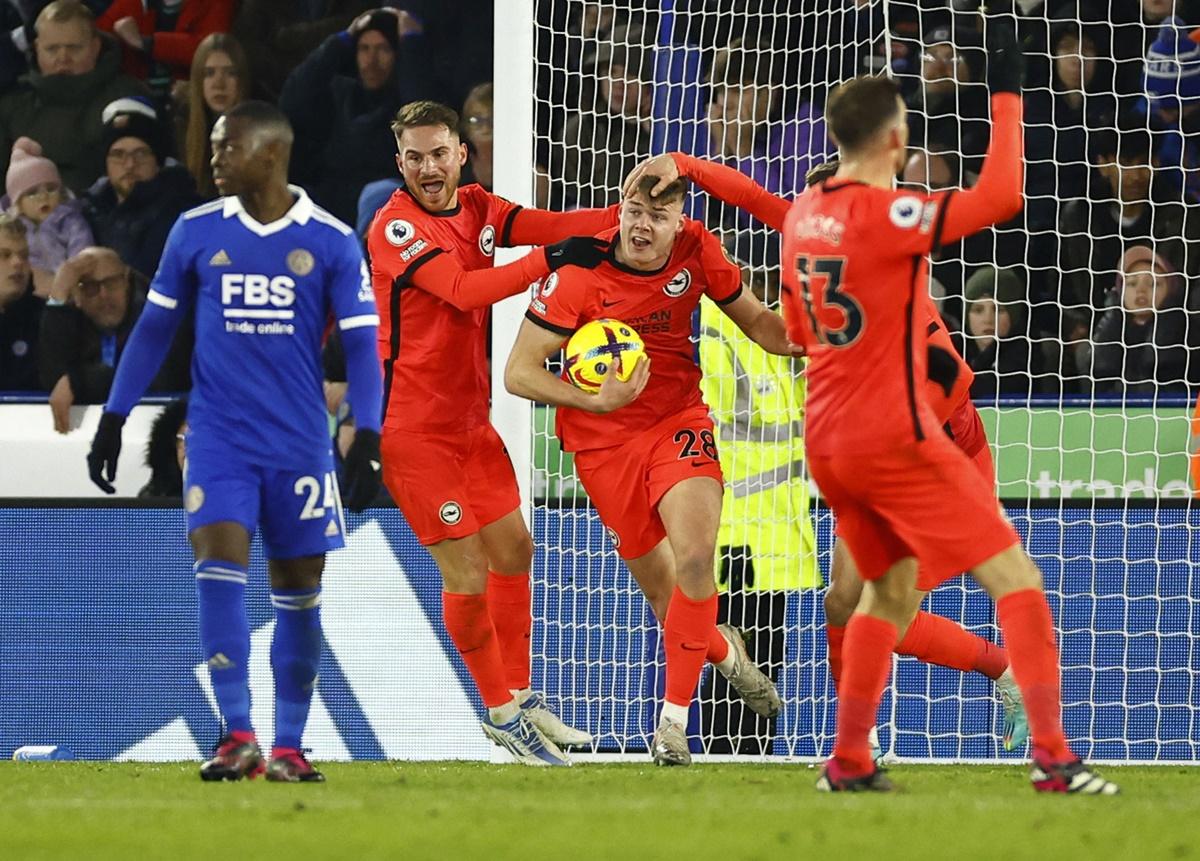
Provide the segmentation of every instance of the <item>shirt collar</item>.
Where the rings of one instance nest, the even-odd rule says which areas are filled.
[[[261,236],[273,234],[294,223],[304,226],[313,215],[314,205],[311,199],[301,187],[289,184],[287,189],[297,198],[291,208],[280,218],[268,224],[262,224],[247,213],[238,196],[231,195],[223,198],[223,218],[237,216],[241,223],[253,232]]]

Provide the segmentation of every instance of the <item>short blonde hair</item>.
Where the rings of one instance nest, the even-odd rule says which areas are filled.
[[[27,231],[24,222],[14,215],[7,213],[0,213],[0,234],[6,235],[12,238],[18,238],[23,240],[27,240]]]
[[[46,22],[63,23],[74,21],[84,22],[90,30],[95,34],[94,16],[90,9],[80,0],[54,0],[40,12],[35,20],[35,30],[39,29]]]

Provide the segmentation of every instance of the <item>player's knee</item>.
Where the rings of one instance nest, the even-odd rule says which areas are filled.
[[[852,598],[846,595],[844,590],[840,590],[831,585],[824,598],[824,605],[827,624],[837,627],[843,627],[848,623],[857,603],[858,597],[856,593]]]
[[[1043,579],[1040,570],[1028,555],[1020,544],[1015,544],[975,568],[972,573],[975,578],[988,592],[991,597],[996,600],[1012,592],[1030,589],[1043,589]]]
[[[676,554],[675,563],[676,574],[679,582],[686,588],[692,588],[712,582],[714,578],[713,569],[713,553],[711,549],[706,553],[703,549],[699,548]]]

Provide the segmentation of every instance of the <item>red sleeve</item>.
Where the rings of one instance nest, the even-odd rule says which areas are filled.
[[[1020,96],[1012,93],[999,93],[992,96],[992,136],[978,181],[970,190],[953,194],[946,201],[939,226],[934,230],[935,248],[943,243],[956,241],[988,226],[1008,220],[1017,214],[1022,206],[1022,132],[1021,127],[1022,105]]]
[[[140,30],[142,23],[142,16],[144,11],[139,0],[117,0],[101,15],[96,19],[95,25],[98,30],[111,33],[116,21],[127,16],[132,16],[138,21]]]
[[[207,2],[186,4],[185,9],[199,9],[194,16],[188,16],[182,11],[180,25],[187,30],[155,33],[151,53],[154,59],[166,64],[187,69],[190,65],[199,42],[208,35],[215,32],[229,32],[232,26],[234,12],[232,0],[207,0]],[[183,20],[185,16],[191,20]]]
[[[710,232],[697,222],[690,222],[696,227],[700,240],[700,260],[706,283],[705,295],[719,305],[725,305],[737,299],[742,293],[741,271],[739,266],[733,261],[720,241]]]
[[[560,212],[526,208],[504,201],[510,207],[501,221],[498,244],[503,247],[550,244],[574,236],[593,236],[618,224],[618,204],[602,209],[584,209]]]
[[[380,279],[422,289],[463,311],[487,307],[504,298],[521,293],[531,284],[549,272],[544,250],[540,248],[506,266],[466,271],[448,249],[441,247],[422,230],[421,224],[397,217],[398,213],[380,210],[368,231],[368,248],[372,269]]]
[[[769,192],[753,180],[735,169],[716,163],[696,158],[680,152],[675,152],[670,154],[681,174],[693,181],[705,191],[728,204],[746,211],[776,231],[781,231],[791,202]]]
[[[584,321],[582,317],[590,276],[590,271],[568,267],[546,276],[526,313],[526,318],[543,328],[568,338]]]

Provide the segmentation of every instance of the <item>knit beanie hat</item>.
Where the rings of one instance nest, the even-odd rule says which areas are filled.
[[[392,12],[380,10],[371,14],[362,30],[356,36],[355,40],[356,46],[363,33],[373,30],[379,32],[388,42],[394,52],[398,52],[400,41],[398,29],[398,16]]]
[[[1188,37],[1192,29],[1186,26],[1180,18],[1173,16],[1163,22],[1153,43],[1147,51],[1144,64],[1146,93],[1151,100],[1186,100],[1200,98],[1200,45]]]
[[[56,183],[61,185],[61,178],[55,163],[42,155],[42,147],[35,141],[27,137],[19,137],[13,144],[10,161],[6,177],[6,192],[11,202],[15,204],[21,196],[36,187],[48,183]]]
[[[148,101],[135,97],[125,97],[110,102],[104,109],[101,117],[103,125],[102,148],[106,155],[116,141],[126,137],[133,137],[143,141],[154,153],[160,165],[164,163],[168,155],[166,140],[156,110]]]
[[[1009,316],[1014,331],[1019,331],[1024,322],[1027,308],[1025,294],[1020,277],[1008,269],[998,269],[993,266],[983,266],[972,274],[967,280],[964,286],[964,296],[968,304],[984,297],[990,297],[995,300],[998,310],[1004,310]]]

